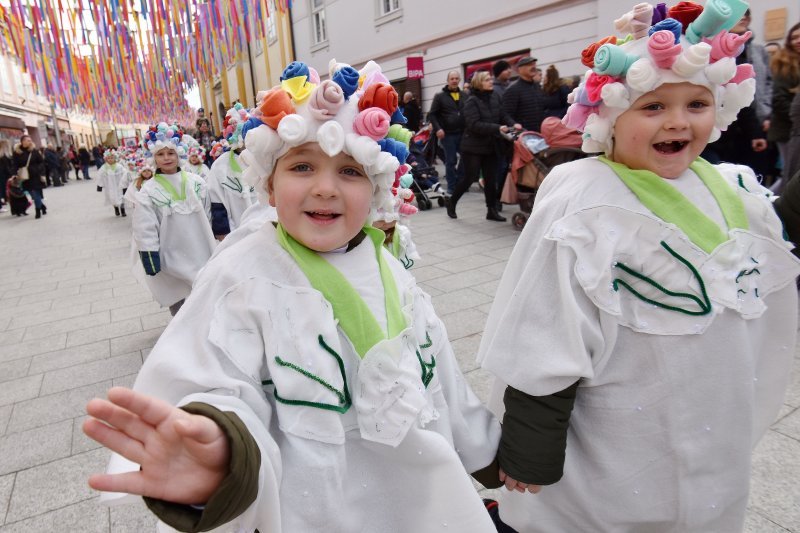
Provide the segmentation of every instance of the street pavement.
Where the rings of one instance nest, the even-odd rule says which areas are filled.
[[[114,385],[130,386],[144,359],[171,318],[131,275],[130,218],[117,218],[95,190],[95,181],[70,181],[66,187],[46,189],[47,215],[37,221],[32,214],[21,219],[0,213],[0,485],[0,532],[51,532],[112,533],[154,531],[155,521],[141,503],[111,507],[102,506],[86,482],[90,473],[103,471],[109,455],[81,433],[85,404]],[[482,194],[468,193],[458,205],[459,220],[450,220],[439,206],[412,217],[413,236],[422,258],[412,269],[422,287],[432,295],[436,310],[444,320],[463,372],[481,399],[487,398],[492,379],[474,362],[480,338],[500,277],[519,234],[510,224],[485,221]],[[757,533],[800,532],[800,375],[796,364],[791,386],[778,419],[755,451],[751,499],[746,532]],[[506,205],[505,215],[515,211]]]

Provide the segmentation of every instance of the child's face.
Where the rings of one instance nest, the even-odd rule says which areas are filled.
[[[177,171],[178,163],[178,153],[173,149],[165,148],[154,154],[154,159],[157,167],[166,173],[173,173]]]
[[[309,248],[321,252],[331,251],[346,245],[363,227],[369,214],[373,193],[373,186],[362,166],[350,156],[342,153],[330,158],[316,143],[311,142],[292,149],[277,161],[275,170],[268,182],[269,204],[277,209],[279,221],[290,235]]]
[[[614,146],[611,158],[616,162],[624,164],[632,169],[649,170],[664,178],[675,178],[682,174],[700,154],[707,144],[715,122],[714,97],[707,88],[685,82],[676,84],[664,84],[636,100],[630,108],[617,119],[614,129]]]
[[[111,156],[110,156],[106,158],[106,162],[110,165],[112,165],[116,164],[117,161],[115,157]]]
[[[196,154],[192,154],[189,158],[189,162],[194,165],[197,165],[201,163],[200,157]]]
[[[147,180],[151,178],[153,174],[152,173],[148,168],[147,170],[143,170],[140,172],[140,176],[145,180]]]

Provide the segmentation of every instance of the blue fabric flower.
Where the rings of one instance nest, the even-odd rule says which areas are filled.
[[[298,61],[293,61],[285,68],[280,77],[280,81],[291,79],[295,77],[302,76],[306,76],[307,79],[310,73],[309,68],[305,63]]]
[[[358,87],[359,73],[353,67],[347,66],[340,69],[333,75],[332,80],[338,84],[342,89],[346,101],[354,93]]]
[[[264,123],[257,118],[251,117],[243,124],[241,132],[242,139],[245,140],[247,134],[250,130],[258,127]]]
[[[392,115],[391,118],[391,123],[396,124],[394,123],[400,124],[404,124],[408,123],[406,118],[403,114],[398,107]]]
[[[402,143],[394,139],[389,138],[385,138],[377,141],[382,151],[386,152],[396,157],[401,164],[404,164],[409,154],[408,148]]]
[[[651,35],[657,31],[663,30],[667,30],[673,33],[675,37],[675,44],[678,44],[680,41],[680,37],[682,33],[682,24],[678,20],[671,18],[667,18],[650,27],[648,31],[648,35]]]

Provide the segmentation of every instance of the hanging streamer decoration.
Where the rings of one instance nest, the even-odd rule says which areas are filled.
[[[248,44],[265,37],[267,17],[276,15],[269,10],[268,0],[50,0],[0,0],[0,53],[15,59],[30,76],[35,90],[63,108],[93,113],[98,120],[120,123],[148,123],[154,120],[183,123],[192,122],[192,114],[183,94],[201,80],[213,79],[214,74],[234,63],[238,55],[247,52]],[[286,12],[291,9],[291,0],[276,0],[277,11]]]

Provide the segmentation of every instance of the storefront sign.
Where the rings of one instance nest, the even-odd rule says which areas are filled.
[[[407,57],[407,79],[419,79],[424,78],[424,62],[423,57]]]

